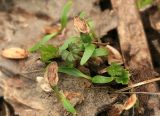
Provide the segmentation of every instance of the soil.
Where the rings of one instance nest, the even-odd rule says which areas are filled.
[[[36,80],[36,76],[44,76],[44,69],[47,65],[40,61],[40,55],[35,53],[36,54],[29,54],[28,59],[18,60],[10,60],[0,56],[0,116],[59,116],[72,115],[67,112],[64,109],[54,93],[48,93],[43,91],[38,84]],[[46,27],[52,27],[58,24],[61,10],[65,3],[65,0],[0,0],[0,53],[4,48],[17,47],[26,49],[30,48],[44,36]],[[110,88],[119,89],[119,86],[109,85],[94,85],[82,78],[75,78],[71,76],[67,76],[63,74],[59,74],[59,79],[58,87],[66,93],[76,93],[77,96],[70,100],[72,104],[74,104],[79,116],[107,116],[107,112],[111,110],[110,108],[116,103],[121,103],[129,96],[125,94],[109,94]],[[123,53],[122,47],[118,42],[122,40],[119,36],[119,31],[117,30],[119,18],[116,12],[112,6],[110,0],[87,0],[89,1],[76,0],[70,13],[70,17],[64,35],[49,41],[56,46],[63,44],[64,40],[73,35],[77,34],[74,28],[73,21],[73,17],[79,14],[83,10],[94,20],[96,35],[100,38],[103,43],[109,43]],[[141,76],[147,78],[148,76],[153,77],[159,76],[160,70],[160,24],[160,12],[155,4],[145,10],[140,12],[142,22],[149,46],[151,54],[153,67],[149,65],[149,68],[144,70],[138,69],[129,71],[133,73],[131,81],[135,83],[142,81]],[[147,109],[137,109],[133,115],[132,109],[123,113],[124,116],[139,115],[150,116],[152,115],[157,116],[160,109],[156,103],[159,103],[160,96],[154,96],[153,102],[150,107],[155,107],[153,111]],[[148,89],[151,92],[155,90],[159,92],[160,83],[152,83],[157,86],[154,90],[150,85]],[[153,113],[140,113],[147,110]],[[133,79],[138,75],[141,79]],[[127,67],[127,61],[123,63]],[[145,98],[150,95],[143,95]],[[36,70],[40,70],[37,72],[32,72]],[[30,73],[22,74],[29,71]],[[143,87],[139,90],[143,91]],[[146,75],[145,72],[149,72]],[[120,86],[121,89],[124,86]],[[141,97],[142,102],[143,97]]]

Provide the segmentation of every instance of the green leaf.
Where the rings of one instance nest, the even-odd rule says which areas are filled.
[[[76,68],[64,67],[59,67],[58,71],[62,73],[63,73],[77,77],[82,77],[90,80],[92,78],[84,74],[77,69]]]
[[[87,15],[86,14],[83,10],[82,12],[80,12],[79,16],[81,19],[85,19],[83,18]]]
[[[73,1],[68,1],[64,6],[62,11],[60,19],[61,24],[62,28],[61,26],[62,30],[63,30],[67,23],[68,19],[68,13],[71,8],[73,3],[71,2]]]
[[[48,41],[54,37],[59,33],[57,32],[54,33],[46,35],[41,39],[43,40],[41,40],[33,46],[33,47],[29,49],[30,52],[34,52],[38,50],[41,46],[42,45],[46,43]]]
[[[118,83],[124,84],[122,85],[128,84],[128,83],[130,79],[130,77],[129,79],[130,75],[128,71],[124,69],[122,72],[122,76],[121,74],[120,76],[115,78],[115,81]]]
[[[59,93],[60,98],[64,108],[69,112],[73,113],[71,114],[76,114],[76,111],[73,105],[71,104],[69,100],[67,100],[67,99],[61,90]]]
[[[95,45],[94,44],[90,44],[86,46],[85,49],[85,50],[80,62],[80,65],[84,65],[89,59],[92,55],[95,49]]]
[[[67,49],[69,44],[76,42],[78,39],[78,37],[72,37],[68,39],[67,39],[61,47],[59,47],[59,53],[61,54],[63,50],[66,50]]]
[[[58,48],[53,47],[55,46],[49,45],[41,45],[41,47],[39,49],[41,55],[41,59],[43,62],[47,62],[51,59],[58,57]]]
[[[120,65],[116,63],[112,63],[108,68],[107,66],[107,70],[108,74],[112,76],[113,77],[122,75],[123,67]]]
[[[94,30],[95,25],[94,27],[94,21],[92,19],[88,19],[87,21],[88,25],[90,28],[90,30]]]
[[[91,43],[92,39],[90,35],[88,34],[82,33],[81,32],[80,37],[82,41],[82,42],[87,43]]]
[[[70,52],[66,50],[63,50],[61,55],[63,60],[67,61],[68,62],[72,62],[76,60],[73,54]]]
[[[153,2],[153,0],[137,0],[137,4],[139,9],[146,7],[147,5],[151,5]]]
[[[95,76],[92,78],[92,83],[108,83],[114,80],[114,77],[107,77],[99,75]]]
[[[70,43],[68,46],[68,50],[75,54],[77,54],[81,51],[83,50],[82,45],[84,44],[80,43]]]
[[[108,55],[108,50],[105,48],[99,48],[95,49],[92,55],[92,57],[104,56]]]

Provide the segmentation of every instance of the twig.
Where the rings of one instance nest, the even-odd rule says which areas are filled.
[[[160,92],[111,92],[109,93],[119,94],[123,94],[121,93],[126,94],[135,94],[133,93],[137,94],[141,94],[154,95],[160,95]]]
[[[152,79],[143,81],[132,85],[119,90],[115,91],[116,92],[121,92],[132,89],[133,88],[144,85],[150,83],[158,81],[160,81],[160,77],[159,77]]]
[[[109,43],[105,43],[97,42],[92,42],[93,44],[105,46],[110,44]]]
[[[41,72],[45,70],[43,69],[39,70],[37,70],[29,71],[28,72],[26,71],[19,74],[28,74],[32,73]]]

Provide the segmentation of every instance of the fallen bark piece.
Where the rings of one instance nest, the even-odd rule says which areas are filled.
[[[135,1],[136,0],[127,0],[129,1],[123,0],[111,0],[112,2],[113,7],[116,12],[118,16],[118,32],[119,36],[121,51],[124,59],[124,63],[125,65],[132,73],[133,74],[131,79],[133,83],[137,83],[141,81],[148,80],[152,79],[152,77],[155,77],[151,56],[148,46],[147,40],[146,37],[141,20]],[[146,110],[143,112],[143,113],[147,113],[143,115],[150,115],[154,114],[158,111],[159,105],[157,103],[158,97],[157,100],[153,100],[155,104],[157,104],[157,106],[155,107],[149,108],[150,105],[148,101],[150,99],[155,99],[154,97],[150,96],[151,97],[144,95],[140,95],[138,96],[140,103],[140,107]],[[152,91],[157,92],[158,90],[156,83],[151,83],[134,90],[139,91],[144,91],[148,92],[152,90]],[[149,110],[146,109],[151,109]]]
[[[14,47],[12,48],[4,49],[2,52],[2,56],[6,58],[13,59],[23,59],[28,57],[28,52],[24,49],[16,47]]]

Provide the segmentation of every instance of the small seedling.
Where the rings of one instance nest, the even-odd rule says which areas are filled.
[[[93,22],[90,18],[89,20],[85,19],[86,14],[83,12],[80,13],[80,15],[75,17],[74,19],[74,23],[75,29],[76,27],[78,32],[79,30],[79,35],[71,37],[65,41],[63,45],[59,47],[55,47],[52,45],[48,45],[46,42],[52,38],[54,38],[59,34],[60,34],[62,30],[66,27],[68,18],[68,13],[71,8],[72,4],[71,0],[67,2],[62,11],[62,13],[60,18],[61,28],[60,32],[55,33],[47,35],[40,41],[30,49],[31,53],[36,51],[40,52],[42,61],[48,63],[53,62],[54,58],[59,58],[63,60],[64,64],[63,66],[59,66],[58,68],[58,72],[63,73],[70,75],[74,77],[80,77],[84,78],[93,83],[97,83],[101,84],[108,83],[114,81],[121,84],[128,84],[130,75],[129,72],[120,65],[116,63],[112,63],[111,65],[106,67],[105,69],[107,73],[102,75],[98,74],[98,70],[96,75],[94,76],[89,75],[85,74],[79,70],[78,70],[77,66],[84,65],[82,66],[88,65],[89,61],[93,59],[94,58],[103,58],[107,59],[108,51],[109,50],[105,47],[94,44],[94,41],[97,39],[94,31],[94,27]],[[58,91],[57,86],[52,87],[54,92],[56,93],[63,105],[66,110],[74,114],[76,113],[76,111],[72,105],[66,98],[62,91]]]

